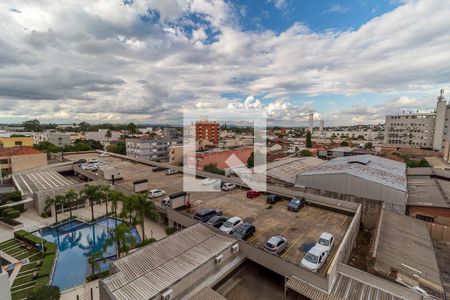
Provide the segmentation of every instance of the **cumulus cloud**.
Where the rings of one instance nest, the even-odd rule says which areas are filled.
[[[0,40],[0,106],[8,102],[10,109],[0,111],[0,119],[13,121],[33,117],[52,119],[56,116],[64,120],[161,122],[179,120],[182,107],[228,107],[267,108],[268,114],[275,121],[294,120],[303,121],[308,111],[314,110],[314,103],[298,104],[295,100],[317,95],[335,94],[339,95],[428,93],[448,84],[450,76],[450,32],[450,5],[443,5],[442,0],[408,1],[393,11],[372,20],[356,30],[315,32],[302,23],[296,23],[280,34],[267,30],[257,32],[246,31],[238,25],[243,9],[227,1],[181,0],[137,0],[129,2],[104,0],[53,1],[49,0],[35,1],[18,0],[0,5],[0,27],[9,29],[3,31]],[[375,122],[381,118],[383,107],[371,105],[362,110],[323,113],[324,118],[336,119],[335,115]],[[245,95],[240,99],[226,99],[223,94]],[[274,1],[277,7],[285,6],[287,1]],[[393,101],[382,105],[392,107]]]

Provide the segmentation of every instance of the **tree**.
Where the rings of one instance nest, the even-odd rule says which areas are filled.
[[[117,216],[118,202],[122,202],[125,197],[122,193],[114,190],[112,190],[108,192],[108,197],[112,204],[112,209],[113,209],[116,221],[116,227],[117,225]]]
[[[72,190],[70,190],[65,194],[64,199],[64,205],[67,205],[69,208],[69,213],[71,219],[72,217],[72,206],[74,202],[78,200],[78,194]]]
[[[346,141],[342,141],[340,144],[341,147],[348,147],[349,145],[350,144]]]
[[[309,131],[307,131],[306,136],[306,148],[312,148],[312,139],[311,132]]]
[[[54,206],[55,214],[55,223],[58,223],[58,218],[57,207],[58,205],[62,205],[64,202],[64,196],[60,195],[58,195],[56,196],[47,198],[45,208],[44,206],[44,210],[47,210],[49,207]]]
[[[125,223],[121,223],[114,228],[110,230],[110,238],[106,240],[103,247],[105,249],[111,245],[116,243],[117,257],[120,258],[122,253],[128,253],[131,248],[135,246],[136,242],[129,228]]]
[[[372,142],[367,142],[366,144],[365,142],[365,146],[364,144],[365,149],[372,149],[373,147],[373,146]]]
[[[107,146],[107,151],[110,152],[119,154],[124,155],[126,155],[126,146],[125,141],[118,141],[118,142],[111,144]]]
[[[24,126],[25,131],[39,132],[42,131],[42,127],[40,121],[36,119],[33,120],[29,121],[26,121],[21,124]]]
[[[137,134],[138,132],[138,127],[133,123],[129,123],[127,127],[127,131],[128,130],[130,134]]]
[[[203,171],[217,174],[224,175],[225,175],[225,171],[217,167],[217,165],[213,163],[211,163],[209,164],[204,166]]]
[[[108,214],[108,199],[109,193],[111,190],[111,186],[109,184],[105,184],[100,186],[100,191],[102,192],[102,196],[105,201],[106,205],[106,214]]]
[[[90,127],[89,123],[88,123],[84,121],[80,123],[79,126],[80,131],[84,134],[83,135],[88,131],[89,131]]]
[[[248,158],[247,161],[247,167],[249,168],[253,168],[254,166],[254,152],[252,152]]]
[[[85,201],[88,200],[91,208],[91,215],[92,221],[94,218],[94,212],[93,208],[94,202],[96,202],[100,200],[102,196],[102,192],[100,190],[99,186],[93,185],[91,185],[87,184],[81,193],[81,198],[85,200]]]
[[[138,216],[139,216],[138,221],[140,224],[142,231],[142,239],[145,240],[145,233],[144,229],[145,217],[145,213],[148,208],[150,203],[147,199],[147,196],[144,194],[133,194],[129,196],[130,200],[133,204],[133,208],[136,212]]]
[[[61,295],[59,287],[55,286],[51,286],[45,285],[36,289],[32,289],[31,293],[27,297],[28,300],[59,300]]]
[[[90,275],[95,275],[100,269],[100,264],[99,266],[98,260],[102,258],[103,256],[103,252],[100,250],[98,250],[90,254],[88,261],[90,263],[92,271],[92,274]]]
[[[105,134],[105,137],[108,141],[112,136],[112,134],[111,130],[108,129]]]
[[[305,149],[301,151],[300,154],[302,157],[308,157],[312,156],[312,153],[307,149]]]

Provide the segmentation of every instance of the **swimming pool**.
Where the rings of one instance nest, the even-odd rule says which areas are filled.
[[[54,243],[58,246],[59,251],[51,283],[59,287],[63,290],[83,284],[86,277],[91,274],[91,267],[88,261],[91,254],[103,248],[103,245],[108,238],[108,229],[114,228],[118,224],[123,223],[119,220],[109,217],[91,224],[87,224],[77,220],[73,220],[53,227],[49,227],[42,230],[42,237],[46,240]],[[102,257],[107,258],[100,263],[97,272],[105,271],[109,269],[109,262],[115,258],[116,253],[116,249],[115,245],[111,245],[106,250]],[[141,242],[141,239],[135,227],[132,227],[131,232],[137,243]],[[39,232],[34,232],[35,235],[40,236]]]

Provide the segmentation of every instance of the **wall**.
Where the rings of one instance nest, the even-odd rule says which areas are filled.
[[[408,206],[407,212],[409,216],[416,218],[416,215],[420,215],[432,217],[434,218],[434,223],[443,225],[447,225],[450,226],[450,208],[433,207],[417,206]]]
[[[430,233],[431,239],[436,240],[450,242],[450,226],[443,225],[426,222],[426,225]]]
[[[32,147],[33,145],[33,138],[31,137],[0,137],[0,147],[6,148],[10,148],[19,146],[23,146]],[[16,145],[16,142],[21,143],[21,145]]]
[[[9,282],[9,278],[8,274],[4,271],[3,272],[3,268],[0,268],[0,299],[3,300],[10,300],[11,298]]]
[[[35,154],[19,155],[11,156],[10,160],[11,162],[11,169],[12,173],[16,173],[17,172],[26,170],[47,165],[47,157],[46,153],[37,153],[39,154]]]

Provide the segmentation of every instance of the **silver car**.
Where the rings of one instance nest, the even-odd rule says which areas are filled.
[[[270,253],[277,255],[281,254],[286,248],[288,243],[287,239],[285,237],[281,236],[272,236],[266,243],[264,247],[264,250]]]

